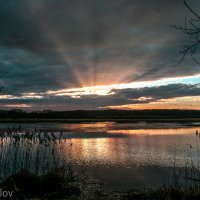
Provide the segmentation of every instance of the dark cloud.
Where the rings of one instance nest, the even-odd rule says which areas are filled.
[[[19,46],[41,50],[41,48],[49,47],[53,43],[52,39],[58,36],[57,41],[61,39],[63,44],[67,46],[73,46],[103,44],[106,42],[113,43],[127,42],[131,41],[134,36],[140,36],[145,39],[152,35],[161,31],[160,27],[155,25],[160,25],[162,22],[162,28],[170,23],[169,18],[175,14],[172,12],[170,16],[167,10],[178,6],[181,1],[161,1],[157,2],[156,0],[149,2],[145,1],[131,0],[106,1],[106,0],[89,0],[83,1],[79,0],[75,1],[67,0],[52,0],[48,1],[34,0],[2,0],[0,9],[1,29],[2,30],[0,34],[2,43],[10,46]],[[148,34],[144,35],[143,33],[144,29],[148,29]],[[160,21],[160,17],[162,17],[161,23]]]
[[[152,0],[150,1],[144,0],[50,0],[0,0],[0,73],[8,72],[7,76],[1,81],[4,86],[4,94],[17,95],[27,92],[45,92],[49,90],[53,90],[91,85],[121,83],[135,81],[154,80],[169,77],[183,76],[192,75],[200,73],[200,67],[189,59],[180,64],[176,65],[181,58],[177,53],[180,47],[185,41],[184,35],[172,29],[171,24],[184,24],[184,16],[190,12],[184,7],[182,0]],[[99,104],[103,105],[118,104],[122,101],[119,96],[129,91],[116,91],[117,95],[112,98],[98,97]],[[191,3],[195,8],[200,6],[199,0],[192,0]],[[139,91],[146,93],[148,89]],[[81,101],[90,101],[83,98]]]
[[[197,85],[176,84],[175,84],[170,84],[170,85],[155,87],[147,87],[139,89],[133,89],[115,90],[111,91],[114,92],[116,97],[120,97],[126,99],[138,99],[141,97],[151,97],[151,100],[147,99],[147,101],[153,101],[161,99],[165,99],[178,97],[191,96],[196,96],[200,95],[200,87]]]

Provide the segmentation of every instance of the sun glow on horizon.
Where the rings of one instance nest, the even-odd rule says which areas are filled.
[[[115,93],[115,90],[130,89],[138,89],[148,87],[154,87],[165,86],[171,84],[200,84],[200,74],[197,74],[193,76],[180,77],[170,78],[165,78],[157,80],[145,81],[141,81],[126,83],[103,85],[87,86],[76,88],[71,88],[56,90],[50,90],[45,92],[35,93],[37,92],[23,93],[22,95],[18,96],[12,95],[0,94],[0,99],[40,99],[44,98],[48,96],[68,96],[72,98],[81,98],[81,96],[93,96],[91,95],[107,96],[111,95]]]
[[[141,81],[125,83],[102,85],[87,86],[74,88],[65,88],[57,90],[50,90],[42,92],[28,92],[16,95],[12,94],[9,95],[5,94],[0,94],[0,100],[24,100],[25,103],[31,100],[36,100],[38,103],[41,100],[47,99],[53,97],[59,97],[54,99],[56,100],[64,97],[63,100],[64,101],[66,96],[68,98],[68,102],[72,103],[71,102],[70,98],[78,100],[75,102],[81,102],[81,98],[88,97],[85,99],[93,99],[94,102],[97,98],[106,97],[105,101],[110,98],[112,100],[119,97],[116,95],[118,94],[117,90],[135,89],[136,91],[145,88],[154,88],[162,86],[166,86],[172,84],[178,84],[195,85],[196,88],[200,88],[200,74],[195,74],[197,75],[184,77],[165,78],[157,80],[145,81]],[[159,109],[185,109],[200,110],[200,96],[190,96],[186,93],[184,97],[175,97],[157,100],[153,98],[150,93],[148,96],[142,96],[141,92],[141,96],[135,99],[129,99],[133,100],[133,104],[130,100],[126,105],[126,100],[124,105],[122,105],[123,102],[106,105],[106,104],[102,105],[100,104],[92,109],[119,109],[127,110]],[[5,107],[14,107],[29,108],[33,107],[33,104],[24,104],[11,104],[6,104]],[[63,108],[66,106],[62,103]]]
[[[123,83],[106,85],[86,86],[84,87],[67,89],[55,90],[47,91],[46,93],[47,95],[64,96],[70,96],[73,98],[80,98],[81,96],[96,95],[102,96],[106,96],[114,94],[113,90],[130,89],[134,89],[148,87],[152,87],[163,86],[171,84],[190,84],[195,83],[195,82],[197,78],[200,84],[200,74],[196,74],[198,75],[184,77],[166,78],[161,79],[157,80],[147,81],[140,81],[127,83]]]
[[[114,93],[110,91],[112,90],[110,86],[90,86],[86,87],[80,88],[64,89],[55,91],[48,91],[47,93],[48,95],[65,96],[71,96],[73,98],[80,98],[80,96],[89,95],[95,95],[104,96],[113,94]]]

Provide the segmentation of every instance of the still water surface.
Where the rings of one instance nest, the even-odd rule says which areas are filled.
[[[195,131],[200,129],[200,125],[196,124],[179,124],[175,123],[171,124],[163,123],[147,123],[143,122],[139,123],[124,123],[102,122],[100,123],[78,123],[74,124],[56,123],[44,123],[26,124],[20,125],[24,128],[32,129],[35,128],[45,128],[64,131],[64,139],[66,139],[65,148],[66,157],[73,166],[79,170],[82,170],[104,181],[107,186],[117,188],[148,187],[160,187],[163,183],[163,178],[169,175],[175,162],[178,167],[184,166],[185,162],[192,159],[197,161],[198,157],[198,153],[196,147],[200,141],[200,139],[196,137]],[[7,124],[0,124],[0,128],[16,126],[20,124]]]

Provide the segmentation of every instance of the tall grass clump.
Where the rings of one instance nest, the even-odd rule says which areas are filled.
[[[62,138],[63,132],[56,133],[50,130],[38,129],[28,130],[22,129],[19,125],[19,127],[8,128],[0,130],[0,182],[4,180],[8,177],[12,175],[17,173],[22,170],[25,170],[36,175],[40,175],[45,174],[53,170],[58,169],[63,170],[63,172],[69,172],[69,166],[64,155],[64,148],[65,142]]]
[[[176,157],[174,160],[173,172],[170,178],[169,177],[170,180],[168,184],[167,183],[167,187],[172,186],[170,187],[186,190],[192,190],[199,191],[200,189],[200,132],[197,130],[196,129],[195,136],[195,140],[196,145],[194,146],[193,146],[190,144],[188,144],[187,156],[185,156],[184,166],[180,167],[177,166],[176,161]]]

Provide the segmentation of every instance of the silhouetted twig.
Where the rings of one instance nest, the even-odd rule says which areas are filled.
[[[184,26],[179,25],[171,26],[174,28],[180,31],[181,31],[189,37],[189,40],[187,44],[183,45],[183,49],[182,49],[178,52],[183,55],[179,63],[183,61],[188,54],[190,54],[190,55],[194,61],[195,62],[200,65],[200,63],[196,57],[196,53],[200,45],[200,24],[200,15],[188,4],[186,0],[183,0],[183,1],[185,5],[188,9],[194,16],[194,18],[187,19],[189,18],[186,15]]]

